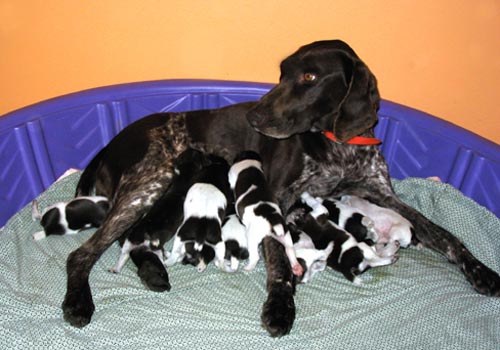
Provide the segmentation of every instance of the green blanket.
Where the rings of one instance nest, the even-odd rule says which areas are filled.
[[[261,307],[266,298],[264,264],[262,260],[253,272],[221,273],[212,265],[203,273],[199,273],[192,267],[177,265],[169,269],[172,291],[163,293],[150,292],[142,286],[131,261],[118,276],[107,271],[118,259],[119,247],[116,242],[95,265],[90,278],[96,309],[90,324],[82,329],[73,328],[62,319],[61,305],[66,287],[65,263],[67,255],[87,239],[94,231],[88,230],[76,235],[33,240],[30,235],[41,227],[32,220],[29,206],[17,213],[0,232],[0,349],[204,349],[259,349],[500,349],[500,299],[479,295],[471,287],[457,267],[448,263],[445,258],[427,249],[409,248],[400,252],[400,258],[395,265],[370,270],[361,276],[365,283],[361,286],[356,286],[331,269],[321,273],[309,284],[298,286],[296,296],[297,317],[290,335],[277,339],[271,338],[260,325]],[[477,257],[496,271],[500,271],[500,221],[491,213],[448,185],[421,179],[395,181],[395,189],[403,200],[462,239]],[[55,184],[39,197],[40,208],[72,197],[79,174],[74,174]]]

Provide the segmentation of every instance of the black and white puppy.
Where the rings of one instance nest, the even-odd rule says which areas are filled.
[[[333,250],[334,242],[332,241],[323,249],[317,248],[310,236],[298,228],[297,224],[303,223],[305,216],[313,210],[301,200],[297,200],[287,213],[286,220],[288,226],[294,243],[294,248],[297,259],[302,266],[304,271],[303,276],[295,276],[297,283],[309,283],[317,273],[325,270],[327,266],[327,261],[329,256]]]
[[[367,216],[363,215],[357,208],[335,199],[330,200],[317,197],[314,198],[318,201],[328,210],[328,216],[329,220],[348,232],[353,235],[358,242],[364,242],[370,245],[375,244],[378,240],[378,234],[375,228],[375,224],[373,220]]]
[[[413,228],[410,222],[392,210],[378,206],[364,199],[354,196],[344,196],[339,199],[321,199],[317,197],[315,199],[319,201],[328,209],[329,215],[329,219],[350,233],[360,242],[364,242],[370,245],[374,245],[379,255],[390,256],[402,246],[404,248],[408,247],[411,242],[413,232]]]
[[[248,244],[245,227],[236,214],[231,214],[226,217],[223,223],[222,230],[222,238],[225,243],[225,257],[224,264],[222,268],[225,272],[236,272],[239,266],[239,261],[248,259],[249,255],[248,248]]]
[[[401,215],[393,210],[376,205],[362,198],[356,196],[344,195],[337,201],[336,205],[340,206],[349,207],[359,212],[363,215],[369,217],[373,223],[373,228],[377,234],[377,243],[382,244],[387,244],[391,245],[395,244],[405,248],[411,244],[413,235],[413,227],[411,223]]]
[[[228,180],[228,173],[229,165],[223,158],[214,156],[209,156],[211,164],[203,168],[188,191],[183,205],[184,211],[184,219],[175,236],[171,253],[166,261],[166,265],[170,266],[178,262],[182,261],[186,254],[186,249],[185,244],[188,242],[194,242],[194,250],[200,252],[205,244],[211,246],[215,252],[215,264],[219,267],[223,265],[225,252],[225,245],[222,239],[221,232],[221,228],[222,222],[226,214],[226,209],[232,198]]]
[[[295,253],[300,264],[302,265],[304,272],[302,276],[298,276],[297,283],[309,283],[317,273],[326,270],[327,262],[329,255],[333,252],[334,243],[332,240],[325,249],[320,249],[315,246],[313,240],[304,232],[290,229],[294,243],[294,247]],[[298,235],[295,237],[294,231]]]
[[[328,211],[319,201],[312,197],[307,193],[303,193],[301,197],[304,202],[313,209],[304,217],[304,221],[298,223],[299,229],[305,232],[312,240],[317,249],[326,249],[330,242],[334,243],[333,250],[327,260],[327,265],[340,272],[348,279],[358,285],[363,281],[357,276],[369,268],[374,267],[388,265],[393,263],[398,259],[393,251],[393,255],[385,256],[379,255],[375,249],[364,242],[359,242],[348,232],[344,230],[334,223],[328,220]]]
[[[38,202],[35,200],[32,201],[32,216],[33,220],[38,220],[44,229],[33,234],[33,239],[38,240],[42,239],[50,235],[57,235],[74,234],[86,228],[95,227],[99,227],[104,219],[109,209],[109,203],[107,197],[97,196],[84,196],[75,198],[68,202],[60,202],[48,207],[41,214],[38,207]]]
[[[246,228],[247,242],[249,255],[248,262],[244,269],[248,271],[254,269],[260,258],[258,248],[263,239],[267,236],[271,236],[280,242],[284,247],[294,275],[302,275],[303,271],[302,267],[296,258],[293,246],[293,242],[290,234],[287,230],[280,208],[272,196],[272,192],[269,188],[263,172],[261,158],[256,152],[250,151],[242,151],[235,159],[234,163],[230,169],[228,177],[231,188],[234,192],[236,213]]]
[[[132,226],[124,235],[120,240],[121,250],[120,256],[116,265],[109,270],[114,273],[119,273],[128,260],[131,251],[140,247],[137,252],[135,261],[143,262],[146,259],[141,259],[137,256],[145,252],[150,251],[157,255],[158,259],[163,263],[164,259],[163,245],[173,237],[183,218],[183,202],[189,189],[193,182],[196,175],[208,162],[207,158],[202,152],[192,149],[188,149],[180,154],[174,162],[174,172],[175,174],[169,187],[155,203],[151,209],[142,220]],[[154,266],[160,266],[156,262]],[[149,253],[147,256],[152,257]]]

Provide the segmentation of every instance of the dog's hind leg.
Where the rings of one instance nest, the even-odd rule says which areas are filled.
[[[402,202],[396,195],[390,183],[387,169],[379,169],[384,176],[384,181],[380,181],[380,176],[365,180],[365,186],[349,184],[336,188],[336,193],[357,195],[364,198],[377,205],[394,210],[408,220],[413,226],[413,231],[412,244],[418,244],[434,250],[448,258],[451,263],[457,264],[464,274],[466,278],[477,292],[487,295],[500,297],[500,275],[485,265],[472,254],[457,237],[443,228],[433,223],[415,209]]]
[[[163,162],[158,161],[154,163],[147,159],[136,167],[136,169],[123,176],[121,185],[118,190],[114,204],[102,225],[83,245],[68,256],[67,263],[67,290],[62,307],[65,320],[74,326],[82,327],[89,323],[94,310],[89,280],[90,271],[95,263],[106,249],[123,234],[150,209],[153,203],[167,187],[173,174],[168,171],[168,166]]]
[[[64,319],[72,325],[78,327],[83,327],[89,323],[95,308],[93,303],[91,291],[89,283],[89,275],[92,268],[95,263],[106,249],[125,232],[128,227],[142,215],[141,211],[131,205],[131,201],[122,201],[111,209],[110,214],[99,229],[80,247],[69,255],[67,261],[67,291],[62,306],[64,314]]]
[[[274,337],[279,337],[289,333],[293,325],[295,317],[295,308],[294,297],[295,289],[294,280],[291,268],[283,246],[272,237],[269,236],[264,238],[263,243],[267,274],[267,285],[268,297],[266,302],[264,303],[261,318],[264,328]]]
[[[425,247],[432,249],[446,256],[450,262],[458,265],[476,291],[482,294],[500,297],[500,276],[494,271],[478,260],[464,245],[459,239],[449,232],[429,220],[416,210],[410,207],[401,201],[395,196],[390,197],[386,197],[381,200],[377,201],[377,198],[366,198],[378,205],[389,208],[394,210],[410,221],[413,225],[414,231],[413,243],[419,242]]]

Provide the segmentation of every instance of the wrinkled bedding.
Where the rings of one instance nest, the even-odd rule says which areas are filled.
[[[190,266],[176,265],[168,269],[173,290],[163,293],[148,291],[142,286],[131,261],[118,276],[107,271],[120,255],[118,242],[108,249],[95,266],[90,277],[96,310],[90,324],[82,329],[72,327],[63,320],[61,306],[66,286],[65,262],[67,255],[93,234],[94,230],[87,230],[75,235],[59,237],[52,236],[36,242],[30,236],[41,227],[31,220],[31,211],[29,205],[12,218],[0,232],[0,349],[99,349],[103,348],[140,349],[160,348],[173,349],[410,349],[496,349],[500,347],[500,299],[482,296],[475,292],[456,266],[451,265],[442,256],[427,249],[410,248],[400,251],[400,259],[392,266],[371,269],[361,276],[364,282],[363,286],[356,286],[331,269],[321,273],[309,284],[298,286],[295,300],[297,311],[296,321],[290,335],[276,339],[270,337],[260,325],[261,307],[266,298],[264,264],[262,259],[253,272],[222,273],[212,265],[202,274]],[[500,219],[447,184],[413,178],[394,182],[396,192],[405,202],[419,210],[430,219],[457,235],[476,256],[494,270],[500,272]],[[53,185],[38,198],[41,207],[71,198],[80,173],[75,173]]]

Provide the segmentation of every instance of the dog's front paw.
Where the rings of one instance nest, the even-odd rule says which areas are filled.
[[[477,260],[474,261],[463,263],[462,265],[462,269],[467,278],[477,292],[485,295],[500,297],[500,277],[497,273],[486,266]]]
[[[95,308],[92,299],[89,283],[80,288],[76,288],[67,291],[65,298],[62,305],[64,319],[73,326],[81,328],[87,325],[90,321]]]
[[[166,270],[163,266],[159,266],[150,262],[151,261],[145,261],[140,267],[137,272],[142,281],[146,286],[149,289],[157,292],[170,291],[171,287],[169,280],[168,274]]]
[[[135,265],[138,267],[137,273],[144,285],[150,290],[159,292],[168,291],[171,289],[168,273],[163,263],[155,253],[146,249],[135,249],[130,252],[130,256]]]
[[[263,327],[274,337],[279,337],[288,334],[292,328],[295,317],[295,306],[293,294],[293,286],[282,283],[284,284],[273,285],[275,286],[270,290],[267,301],[264,303],[261,318]]]

